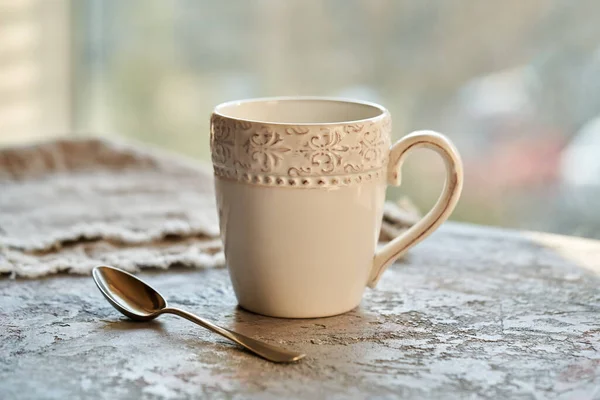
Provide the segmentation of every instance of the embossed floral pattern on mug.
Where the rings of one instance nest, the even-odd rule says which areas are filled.
[[[233,120],[213,114],[211,118],[211,139],[212,159],[217,175],[266,184],[288,183],[294,185],[298,181],[278,179],[284,177],[330,177],[329,180],[316,181],[317,184],[347,184],[385,175],[379,171],[387,164],[390,142],[391,121],[388,114],[383,115],[381,122],[368,121],[364,123],[320,125],[303,125],[267,124]],[[360,180],[348,179],[347,175],[361,175]]]

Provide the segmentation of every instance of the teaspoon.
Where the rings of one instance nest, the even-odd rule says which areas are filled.
[[[135,276],[119,269],[107,266],[98,266],[93,269],[93,279],[104,296],[114,308],[133,320],[142,321],[149,321],[165,313],[175,314],[184,318],[218,334],[238,344],[266,360],[279,363],[298,361],[306,355],[304,354],[283,349],[251,338],[218,326],[206,320],[188,312],[177,308],[168,307],[166,300],[153,288]]]

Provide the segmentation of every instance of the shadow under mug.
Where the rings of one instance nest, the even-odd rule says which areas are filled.
[[[324,317],[346,312],[359,305],[366,286],[374,287],[387,267],[410,248],[434,231],[452,212],[461,193],[463,177],[461,160],[453,144],[443,135],[429,131],[413,132],[391,145],[391,117],[386,109],[374,103],[324,98],[287,97],[244,100],[225,103],[216,107],[211,117],[211,149],[220,226],[227,265],[238,302],[245,309],[268,316],[294,318]],[[387,185],[400,185],[400,168],[408,152],[421,146],[433,149],[444,158],[447,172],[444,188],[436,204],[416,225],[381,248],[377,249]]]

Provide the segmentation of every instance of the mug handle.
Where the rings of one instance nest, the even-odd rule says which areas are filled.
[[[447,174],[442,193],[433,208],[419,221],[400,236],[376,251],[370,276],[367,285],[371,288],[375,287],[386,268],[404,254],[407,250],[427,237],[447,219],[455,208],[461,193],[463,184],[463,169],[461,159],[455,147],[448,138],[436,132],[430,131],[415,131],[396,142],[391,148],[387,171],[387,184],[398,186],[401,181],[400,171],[408,151],[420,148],[429,148],[441,155],[444,161]]]

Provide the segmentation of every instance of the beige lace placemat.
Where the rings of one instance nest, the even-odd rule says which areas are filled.
[[[33,278],[64,271],[87,275],[95,265],[108,264],[131,271],[147,268],[166,268],[177,265],[199,268],[224,266],[213,192],[212,174],[209,168],[187,160],[140,146],[101,139],[65,139],[28,146],[0,148],[0,274]],[[419,214],[408,202],[398,204],[386,203],[381,239],[387,241],[418,220]]]

